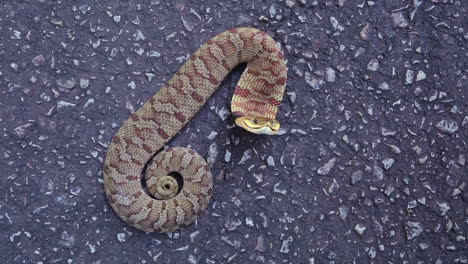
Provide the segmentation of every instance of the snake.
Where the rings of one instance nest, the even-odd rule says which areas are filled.
[[[238,64],[246,63],[245,69],[234,88],[231,103],[231,112],[236,125],[252,133],[271,135],[276,134],[280,128],[280,123],[275,118],[282,100],[287,80],[287,66],[282,50],[272,37],[263,31],[247,27],[228,30],[217,35],[207,41],[187,59],[177,72],[166,83],[121,125],[109,144],[103,166],[103,179],[106,196],[113,210],[124,222],[144,232],[172,232],[192,224],[205,210],[213,194],[213,177],[209,166],[202,156],[191,149],[179,147],[168,148],[166,144],[185,126],[204,105],[225,78]]]

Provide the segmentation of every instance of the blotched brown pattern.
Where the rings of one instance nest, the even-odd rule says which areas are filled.
[[[195,221],[196,217],[204,211],[212,195],[212,177],[209,167],[202,157],[192,150],[181,148],[173,148],[159,152],[148,166],[145,177],[149,194],[144,190],[140,180],[144,167],[151,159],[200,109],[230,71],[240,63],[247,62],[247,66],[237,85],[232,99],[231,110],[236,117],[250,116],[274,119],[283,96],[287,77],[287,68],[282,52],[273,39],[264,32],[251,28],[237,28],[222,33],[209,40],[195,52],[166,84],[122,125],[114,137],[109,147],[104,165],[104,183],[106,194],[112,207],[119,217],[134,227],[147,232],[169,232],[174,231]],[[175,171],[181,174],[184,182],[181,190],[174,196],[157,193],[157,182],[164,178],[168,189],[172,184],[165,176]]]

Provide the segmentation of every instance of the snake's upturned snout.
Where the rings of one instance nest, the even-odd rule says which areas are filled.
[[[280,124],[277,120],[263,117],[243,116],[242,117],[238,117],[235,121],[236,125],[243,128],[251,133],[260,134],[272,135],[277,134],[280,128]]]

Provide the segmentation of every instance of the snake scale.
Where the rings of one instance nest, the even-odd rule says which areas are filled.
[[[259,134],[274,134],[279,130],[279,124],[275,117],[282,99],[287,79],[287,66],[281,50],[276,43],[267,33],[251,28],[237,28],[221,33],[209,40],[196,51],[164,86],[125,121],[113,138],[109,146],[104,164],[103,173],[106,196],[116,214],[127,223],[136,228],[146,232],[171,232],[190,224],[204,211],[213,193],[213,183],[210,168],[202,157],[191,149],[177,147],[159,151],[199,110],[218,87],[227,74],[240,63],[248,63],[235,88],[231,104],[231,110],[237,125],[251,132]],[[182,181],[177,181],[177,175],[181,175]],[[142,182],[142,176],[146,182]]]

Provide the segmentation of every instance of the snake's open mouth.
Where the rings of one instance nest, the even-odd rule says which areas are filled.
[[[280,127],[280,123],[276,120],[268,118],[261,117],[245,116],[241,116],[243,117],[238,117],[235,121],[236,124],[250,132],[257,134],[262,134],[273,135],[277,133],[279,131]]]

